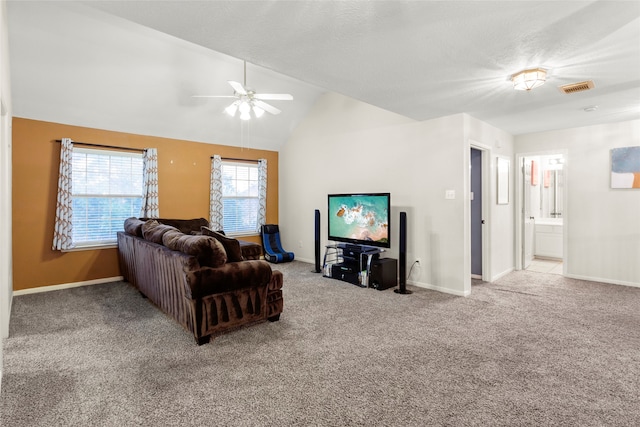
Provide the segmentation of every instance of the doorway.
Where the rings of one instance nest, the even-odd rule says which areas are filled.
[[[566,271],[565,255],[566,229],[566,203],[567,193],[565,164],[566,152],[545,152],[520,155],[518,160],[521,170],[518,188],[520,195],[518,199],[520,203],[518,224],[520,225],[518,246],[519,250],[517,268],[529,271],[562,274]]]
[[[472,279],[482,279],[482,274],[483,270],[482,265],[482,227],[483,223],[482,212],[482,201],[483,197],[482,190],[482,151],[472,147],[470,153],[470,202],[471,206],[470,210],[471,216],[471,275]]]
[[[472,283],[476,284],[482,281],[489,282],[491,278],[490,264],[490,230],[486,219],[490,217],[489,212],[491,202],[490,179],[489,175],[491,168],[491,152],[489,147],[474,141],[470,141],[469,156],[469,188],[468,199],[469,215],[468,219],[469,229],[468,241],[469,259],[469,272]]]

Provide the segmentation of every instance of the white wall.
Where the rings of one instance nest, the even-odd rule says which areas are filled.
[[[496,280],[514,270],[515,265],[514,248],[515,229],[514,225],[515,203],[515,166],[513,152],[513,136],[508,133],[470,116],[466,116],[465,130],[466,134],[466,139],[472,143],[477,142],[486,148],[485,154],[490,157],[489,178],[489,197],[487,201],[489,208],[488,218],[485,218],[485,225],[488,229],[490,265],[488,264],[490,281]],[[497,179],[496,160],[498,156],[510,158],[509,191],[509,205],[497,205]],[[466,182],[469,182],[468,176],[469,170],[465,169],[467,175]],[[465,206],[470,212],[470,203]],[[465,221],[465,224],[469,225],[471,221]]]
[[[486,135],[479,124],[462,114],[419,122],[334,93],[322,96],[309,115],[295,131],[280,152],[280,229],[284,247],[295,252],[297,259],[314,262],[313,215],[315,209],[320,209],[322,249],[327,242],[327,193],[390,192],[392,205],[391,234],[392,246],[386,256],[398,258],[398,220],[400,211],[407,212],[408,231],[407,248],[407,270],[416,258],[421,260],[420,267],[415,267],[407,282],[459,295],[467,295],[470,291],[469,248],[464,239],[470,224],[464,207],[468,204],[468,182],[469,136],[474,136],[481,142]],[[455,200],[445,200],[445,190],[455,190]],[[511,230],[509,246],[513,247],[513,235]]]
[[[516,153],[566,149],[565,178],[567,193],[564,217],[568,235],[565,261],[568,276],[612,283],[640,286],[640,189],[610,189],[610,152],[611,148],[640,145],[640,120],[524,135],[515,138]]]
[[[0,120],[0,252],[0,340],[8,337],[9,317],[11,307],[12,289],[11,226],[11,102],[9,71],[9,60],[6,9],[6,4],[4,0],[0,4],[0,103],[2,108]],[[2,378],[2,356],[3,340],[0,344],[0,383]]]

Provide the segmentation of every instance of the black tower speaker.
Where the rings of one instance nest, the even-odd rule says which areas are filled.
[[[406,212],[400,212],[399,231],[399,268],[398,266],[399,274],[399,288],[394,290],[395,293],[404,294],[411,294],[412,292],[406,289],[406,263],[407,241],[407,223]]]
[[[314,227],[315,233],[314,237],[315,249],[315,270],[312,271],[316,273],[321,273],[320,258],[320,212],[317,208],[315,211],[315,222]]]

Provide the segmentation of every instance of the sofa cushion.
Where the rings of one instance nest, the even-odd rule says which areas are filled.
[[[245,260],[259,260],[262,255],[262,246],[256,243],[240,240],[239,241],[242,255]]]
[[[230,262],[238,262],[244,260],[241,250],[239,241],[235,239],[226,236],[207,227],[202,226],[201,229],[202,234],[204,235],[213,237],[221,243],[225,249],[228,258],[227,261]]]
[[[180,231],[176,229],[177,230],[169,230],[164,233],[162,237],[162,244],[169,249],[176,250],[175,248],[177,244],[176,240],[185,235],[185,234]]]
[[[168,249],[182,252],[189,255],[195,256],[201,266],[216,268],[224,265],[227,260],[227,255],[222,244],[214,238],[210,236],[198,235],[177,234],[173,232],[166,232],[164,241],[165,245]]]
[[[134,217],[126,219],[124,223],[124,231],[129,234],[139,237],[142,237],[142,225],[146,222]]]
[[[179,219],[157,218],[140,218],[141,220],[154,219],[158,221],[159,223],[172,226],[176,228],[185,234],[190,234],[194,231],[199,233],[201,226],[208,226],[209,222],[205,218],[185,219]]]
[[[218,293],[223,292],[254,287],[261,287],[265,292],[272,276],[272,270],[268,262],[261,260],[253,260],[234,263],[229,263],[219,268],[203,268],[186,272],[189,296],[189,298],[198,298]]]
[[[142,226],[142,235],[144,239],[158,244],[163,244],[162,239],[163,235],[168,231],[172,230],[179,231],[177,228],[167,225],[161,224],[156,220],[147,220]]]

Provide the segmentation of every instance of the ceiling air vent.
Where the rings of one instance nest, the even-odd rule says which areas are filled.
[[[593,81],[590,80],[588,81],[564,85],[559,87],[560,91],[564,93],[569,94],[588,90],[593,89],[595,85]]]

